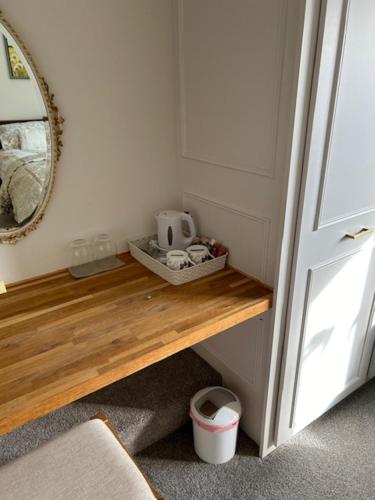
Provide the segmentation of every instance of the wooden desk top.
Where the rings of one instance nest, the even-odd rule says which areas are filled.
[[[25,423],[50,412],[237,324],[271,309],[272,292],[261,284],[229,268],[187,284],[175,287],[164,281],[126,254],[122,256],[128,266],[107,273],[75,281],[65,270],[10,286],[8,293],[0,296],[0,434],[4,434]]]

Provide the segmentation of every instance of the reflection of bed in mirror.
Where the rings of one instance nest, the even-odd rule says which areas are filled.
[[[32,216],[44,200],[45,192],[49,182],[50,174],[50,131],[47,117],[39,120],[0,121],[0,226],[5,229],[9,229],[21,226],[29,221]]]

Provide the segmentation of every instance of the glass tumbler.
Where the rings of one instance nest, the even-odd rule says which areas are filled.
[[[72,250],[72,265],[73,267],[88,263],[93,260],[93,256],[92,247],[90,243],[85,239],[77,239],[72,242],[71,246]]]
[[[94,243],[94,256],[98,266],[103,269],[111,268],[112,261],[117,252],[116,243],[106,234],[100,234],[95,238]]]

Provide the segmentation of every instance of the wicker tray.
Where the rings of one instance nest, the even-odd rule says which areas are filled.
[[[141,247],[145,247],[151,239],[157,240],[156,234],[155,235],[128,242],[131,255],[146,267],[173,285],[180,285],[211,274],[224,268],[226,263],[227,254],[207,261],[203,263],[177,271],[171,269],[146,253]]]

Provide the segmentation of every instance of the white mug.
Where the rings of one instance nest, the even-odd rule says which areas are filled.
[[[186,250],[190,258],[193,262],[195,264],[200,264],[204,262],[209,259],[210,254],[208,249],[206,246],[202,245],[190,245]]]
[[[188,253],[184,251],[180,250],[172,250],[168,252],[167,252],[166,256],[167,260],[166,263],[169,268],[173,270],[181,270],[189,266],[190,261]]]

